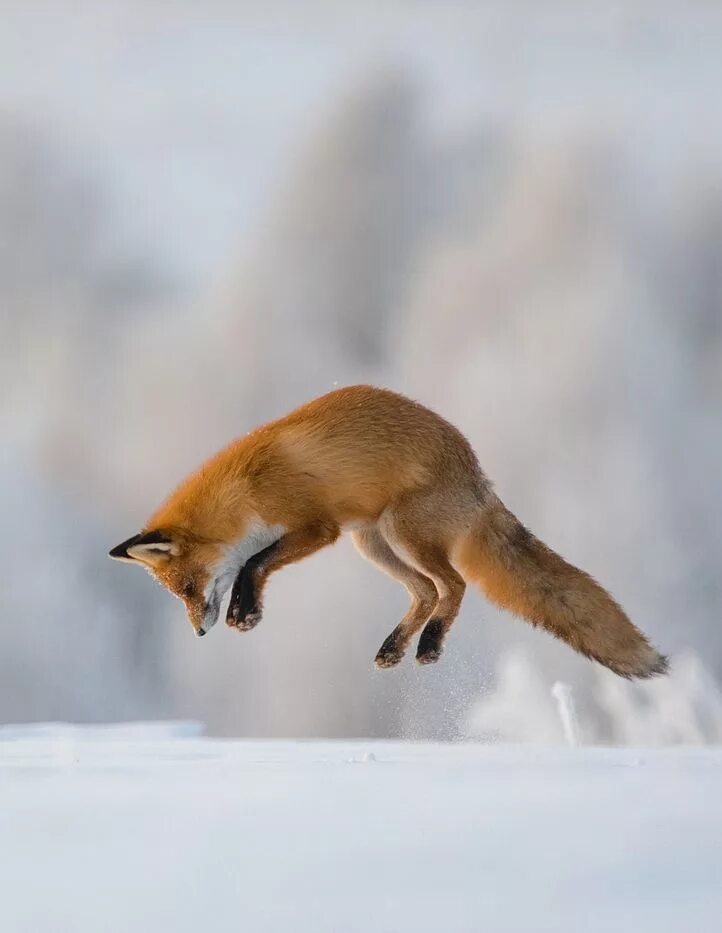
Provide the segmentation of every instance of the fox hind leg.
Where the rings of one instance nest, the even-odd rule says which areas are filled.
[[[352,538],[359,553],[373,563],[388,575],[402,583],[412,597],[412,603],[406,615],[383,643],[376,656],[375,663],[377,667],[386,668],[394,666],[400,662],[413,636],[423,627],[434,611],[438,598],[437,590],[431,580],[401,560],[394,552],[376,527],[352,532]]]
[[[436,662],[441,655],[445,638],[457,615],[466,590],[465,581],[449,561],[446,547],[429,534],[429,529],[435,529],[433,504],[424,501],[416,502],[412,499],[406,503],[397,505],[392,512],[384,517],[383,533],[391,547],[399,557],[421,574],[432,581],[438,594],[438,601],[420,636],[416,657],[417,663],[428,664]]]

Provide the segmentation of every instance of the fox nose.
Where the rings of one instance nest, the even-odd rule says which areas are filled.
[[[197,636],[200,637],[205,636],[206,632],[204,629],[199,627],[196,631]]]

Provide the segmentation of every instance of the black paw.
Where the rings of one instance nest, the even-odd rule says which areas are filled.
[[[257,599],[254,575],[254,568],[250,560],[239,573],[233,587],[227,613],[226,624],[241,631],[248,631],[257,625],[261,617],[261,611]]]
[[[416,659],[418,663],[424,665],[434,663],[438,661],[443,651],[443,642],[445,634],[445,628],[442,620],[438,619],[433,619],[427,623],[420,636],[417,650]]]
[[[388,668],[396,666],[402,659],[404,655],[404,646],[396,629],[386,638],[378,652],[375,661],[375,665],[379,668]]]
[[[256,603],[251,603],[246,599],[234,599],[235,593],[234,593],[228,606],[228,611],[226,614],[226,625],[230,625],[231,628],[237,628],[239,632],[250,632],[251,629],[256,627],[261,620],[261,607]]]
[[[262,615],[261,608],[256,606],[249,610],[244,610],[240,603],[234,606],[231,602],[226,618],[226,624],[242,632],[249,631],[254,628],[260,622]]]

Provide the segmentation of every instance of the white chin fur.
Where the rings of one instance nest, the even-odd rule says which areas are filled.
[[[206,606],[203,627],[206,632],[215,625],[219,618],[221,601],[233,583],[239,571],[251,557],[280,539],[287,529],[281,525],[268,525],[257,517],[249,521],[244,535],[226,547],[213,569],[213,574],[204,591]]]

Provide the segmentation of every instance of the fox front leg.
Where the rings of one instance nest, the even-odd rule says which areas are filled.
[[[232,591],[226,619],[226,624],[241,631],[249,631],[257,625],[262,616],[257,584],[257,578],[258,572],[263,563],[268,559],[277,547],[278,541],[262,550],[250,558],[240,570],[236,578]]]
[[[298,561],[335,542],[341,532],[339,526],[332,521],[316,520],[302,527],[287,533],[273,544],[249,559],[234,584],[226,622],[242,631],[251,630],[260,620],[264,587],[270,575],[285,566]]]

